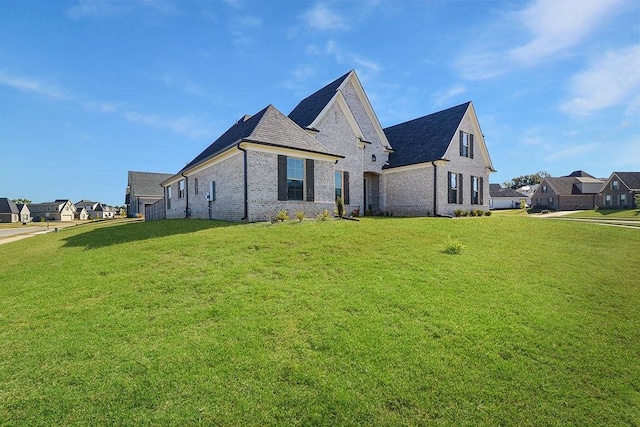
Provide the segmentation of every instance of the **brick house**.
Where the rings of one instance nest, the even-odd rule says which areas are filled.
[[[144,216],[146,208],[163,199],[164,195],[161,183],[172,176],[172,174],[164,173],[143,172],[135,171],[128,171],[128,178],[125,199],[125,204],[127,208],[127,214],[129,217]]]
[[[488,210],[488,175],[494,171],[472,103],[467,103],[404,123],[383,129],[354,70],[352,70],[304,99],[286,116],[271,105],[252,116],[243,117],[176,174],[163,181],[166,218],[181,218],[185,217],[256,221],[272,219],[279,210],[285,209],[291,214],[300,209],[307,216],[314,216],[326,209],[333,213],[337,196],[343,197],[346,213],[359,208],[361,212],[388,211],[401,216],[451,215],[455,209],[478,208]]]
[[[583,171],[575,171],[568,175],[561,177],[545,177],[531,197],[533,207],[555,210],[575,210],[592,209],[601,203],[599,193],[603,184],[603,180],[595,178],[591,175]]]
[[[600,191],[601,203],[601,207],[619,209],[630,209],[640,207],[635,205],[635,195],[640,194],[640,172],[613,172],[611,176],[606,180]]]

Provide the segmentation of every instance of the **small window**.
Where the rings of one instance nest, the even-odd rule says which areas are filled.
[[[184,179],[179,181],[178,192],[178,198],[180,199],[184,198],[185,192],[185,181]]]
[[[473,158],[473,135],[460,130],[460,156],[463,157]]]
[[[618,190],[619,188],[619,181],[617,180],[613,180],[611,186],[612,190]]]
[[[303,159],[288,157],[287,160],[287,192],[288,200],[304,200],[303,196],[304,194],[304,163]]]
[[[335,198],[337,201],[338,197],[343,197],[343,172],[341,171],[336,171],[335,174]]]
[[[552,197],[548,199],[549,206],[553,206],[554,204],[554,200]]]
[[[547,193],[548,191],[548,189],[546,185],[544,186],[542,186],[542,193]]]
[[[612,198],[611,194],[607,194],[605,197],[605,206],[611,206],[612,202]]]
[[[619,197],[619,203],[621,206],[625,206],[626,204],[626,194],[620,194]]]
[[[172,187],[170,186],[168,187],[167,188],[167,208],[170,209],[171,207],[172,189]]]
[[[462,174],[458,174],[449,172],[448,175],[448,203],[453,204],[462,204]]]
[[[197,195],[199,194],[198,183],[198,178],[195,178],[194,181],[194,194]]]
[[[471,203],[474,204],[480,204],[482,203],[480,195],[481,193],[482,178],[474,176],[472,176],[471,179]]]

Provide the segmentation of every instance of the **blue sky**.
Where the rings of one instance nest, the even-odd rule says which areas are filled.
[[[37,202],[69,197],[73,202],[84,198],[114,205],[123,205],[128,170],[176,173],[244,114],[253,114],[271,103],[287,115],[301,99],[353,68],[357,72],[383,128],[472,100],[496,170],[490,182],[503,182],[520,175],[545,170],[557,177],[581,169],[601,178],[614,171],[640,171],[640,3],[634,0],[446,1],[349,1],[337,2],[259,1],[21,1],[1,0],[0,5],[0,197],[27,198]]]

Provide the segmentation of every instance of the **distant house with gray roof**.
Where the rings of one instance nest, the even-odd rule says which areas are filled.
[[[144,216],[145,208],[163,199],[164,195],[164,190],[160,183],[172,176],[173,174],[163,173],[128,171],[128,182],[125,197],[125,204],[127,207],[127,216],[134,217],[140,215]]]
[[[527,205],[527,196],[524,194],[509,187],[503,187],[499,184],[490,184],[490,209],[510,209],[519,208],[523,199]]]
[[[19,211],[17,205],[11,200],[7,198],[0,198],[0,222],[5,223],[14,223],[19,221]]]
[[[596,206],[601,204],[601,198],[599,194],[604,182],[583,171],[580,170],[563,177],[545,177],[537,189],[531,197],[533,206],[538,208],[554,210],[577,210],[592,209]]]
[[[357,210],[368,213],[387,211],[403,216],[452,215],[456,209],[489,209],[489,176],[494,170],[473,105],[469,102],[413,120],[383,129],[355,72],[352,70],[305,98],[286,116],[271,104],[253,116],[244,116],[178,172],[162,181],[165,218],[188,217],[233,220],[259,221],[272,219],[279,210],[302,211],[308,216],[314,216],[326,209],[333,213],[338,196],[343,199],[346,212]]]

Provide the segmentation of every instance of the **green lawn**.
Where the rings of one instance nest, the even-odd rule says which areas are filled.
[[[571,214],[566,217],[575,218],[603,219],[608,220],[623,220],[640,221],[640,210],[634,209],[623,210],[603,209],[599,209],[598,211],[594,210],[583,211]]]
[[[241,225],[218,222],[180,220],[145,223],[97,223],[0,245],[0,425],[382,425],[637,426],[640,422],[640,231],[572,221],[544,221],[517,216],[495,216],[478,218],[440,219],[367,218],[360,221],[340,221]],[[465,245],[460,256],[443,252],[448,238]]]

